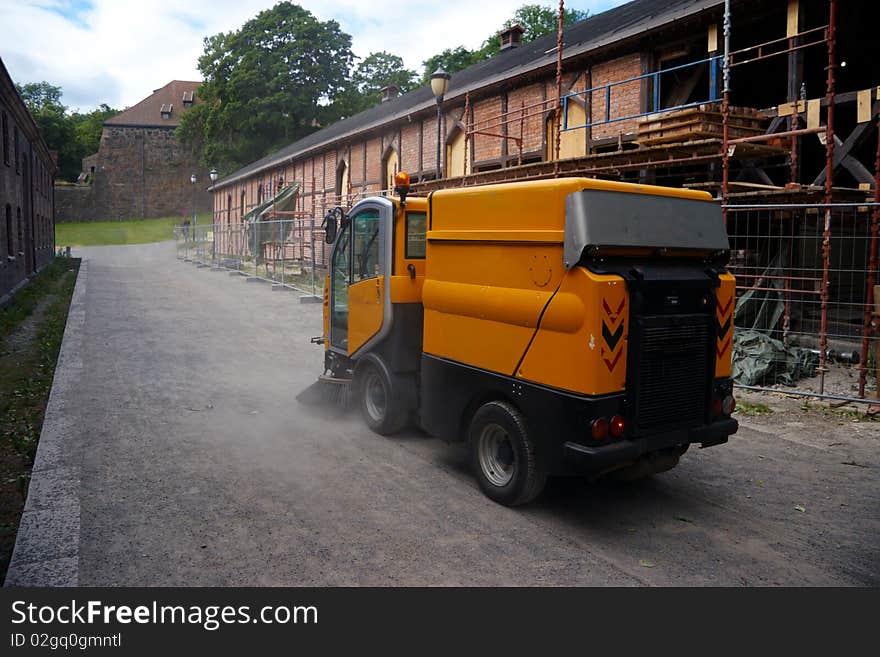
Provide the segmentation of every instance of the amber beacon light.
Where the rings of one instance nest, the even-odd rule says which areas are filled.
[[[405,204],[406,197],[408,193],[410,185],[410,178],[408,173],[404,172],[398,172],[395,176],[394,180],[395,186],[394,190],[399,196],[401,200],[401,203]]]

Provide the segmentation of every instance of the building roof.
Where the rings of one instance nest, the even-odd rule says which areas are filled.
[[[196,93],[202,83],[198,81],[183,81],[175,80],[156,90],[148,97],[117,115],[104,122],[106,126],[130,127],[165,127],[174,128],[180,124],[181,116],[188,107],[184,105],[184,99],[198,101]]]
[[[57,164],[40,130],[17,89],[1,57],[0,60],[0,97],[5,101],[4,103],[15,118],[20,128],[27,138],[32,141],[37,149],[41,151],[43,162],[54,176],[57,171]]]
[[[564,29],[564,60],[620,42],[724,4],[722,0],[634,0],[615,8],[595,15]],[[429,84],[417,89],[326,127],[248,165],[216,182],[214,188],[222,187],[332,143],[381,126],[436,106]],[[545,36],[480,62],[452,75],[445,100],[452,103],[461,100],[466,93],[550,67],[556,67],[556,33]]]

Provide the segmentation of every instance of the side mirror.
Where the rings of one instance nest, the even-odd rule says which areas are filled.
[[[334,243],[338,232],[338,224],[337,209],[328,211],[324,219],[323,226],[325,229],[325,241],[328,245]]]

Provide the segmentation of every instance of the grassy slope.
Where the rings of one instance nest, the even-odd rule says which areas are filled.
[[[79,263],[77,259],[58,258],[16,294],[10,303],[0,310],[0,390],[0,583],[4,579],[13,547],[43,420],[43,415],[53,380],[55,366],[65,327],[69,303],[73,290]]]
[[[128,244],[136,244],[165,241],[173,239],[173,227],[181,223],[181,217],[166,217],[154,219],[139,219],[76,223],[56,223],[56,243],[59,248],[67,246],[94,246]],[[199,226],[209,222],[209,213],[199,214]]]

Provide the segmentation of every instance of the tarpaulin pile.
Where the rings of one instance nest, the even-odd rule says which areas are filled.
[[[765,270],[751,289],[745,292],[737,301],[734,317],[736,329],[734,333],[732,375],[736,382],[743,385],[794,385],[798,379],[815,376],[819,356],[808,349],[785,345],[781,340],[771,337],[774,332],[778,335],[785,302],[782,289],[784,281],[780,264],[786,256],[781,251]]]
[[[299,190],[299,184],[293,184],[281,190],[277,195],[261,203],[244,215],[243,219],[247,232],[247,242],[250,247],[256,249],[257,260],[261,260],[266,253],[265,244],[281,244],[291,239],[295,221],[280,221],[275,218],[275,212],[287,212],[295,209]]]

